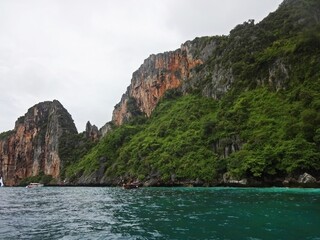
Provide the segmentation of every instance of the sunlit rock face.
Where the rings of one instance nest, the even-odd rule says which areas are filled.
[[[24,178],[41,174],[50,175],[59,181],[61,164],[63,160],[59,157],[59,143],[61,138],[68,134],[76,134],[77,131],[71,116],[59,101],[55,100],[40,103],[30,108],[27,113],[16,121],[14,130],[0,139],[0,175],[2,175],[7,186],[11,186],[16,185]]]

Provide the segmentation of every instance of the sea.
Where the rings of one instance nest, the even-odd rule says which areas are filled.
[[[30,189],[19,187],[2,187],[0,191],[0,239],[65,239],[184,239],[246,239],[250,240],[265,239],[298,239],[320,239],[320,189],[267,188],[142,188],[129,190],[113,187],[46,187]]]

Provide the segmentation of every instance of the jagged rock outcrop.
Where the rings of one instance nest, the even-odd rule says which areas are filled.
[[[14,130],[11,133],[0,140],[0,173],[4,178],[5,184],[8,186],[16,185],[24,178],[41,174],[50,175],[54,178],[59,181],[61,164],[63,160],[59,155],[59,146],[60,138],[68,134],[78,134],[71,116],[59,101],[55,100],[40,103],[30,108],[27,113],[16,121]]]
[[[300,175],[298,181],[298,183],[305,183],[303,184],[310,183],[314,183],[316,182],[316,178],[315,178],[311,175],[307,173],[303,173],[305,174]]]
[[[101,134],[97,127],[98,126],[92,125],[91,124],[89,120],[86,125],[86,131],[85,129],[86,138],[90,139],[91,141],[95,142],[99,140],[101,136]]]

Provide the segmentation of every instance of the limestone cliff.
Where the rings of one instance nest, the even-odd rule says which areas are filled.
[[[257,24],[252,19],[236,26],[228,36],[201,37],[185,43],[177,50],[149,56],[133,75],[130,84],[113,113],[113,122],[106,124],[99,132],[105,136],[89,153],[70,168],[66,175],[67,182],[77,184],[96,184],[119,185],[126,182],[141,181],[147,186],[173,185],[249,185],[253,186],[286,185],[293,183],[307,182],[314,183],[319,177],[320,116],[319,111],[319,70],[320,38],[319,34],[320,5],[318,0],[285,0],[276,11]],[[148,121],[143,121],[140,115],[150,116],[163,95],[163,102]],[[130,125],[116,128],[129,120],[133,120]]]
[[[276,48],[278,43],[275,39],[289,36],[295,32],[319,24],[319,14],[315,7],[305,5],[303,0],[286,0],[276,12],[271,14],[258,24],[251,19],[234,27],[228,36],[201,37],[185,43],[177,50],[149,56],[132,76],[131,83],[121,100],[115,107],[112,120],[116,125],[120,125],[134,116],[135,106],[143,114],[149,117],[159,101],[167,90],[178,88],[184,94],[197,92],[203,96],[215,99],[221,99],[228,91],[234,87],[241,91],[259,86],[263,86],[278,91],[287,89],[292,72],[290,61],[281,55],[271,56],[265,59],[261,56],[266,57],[263,52],[267,48]],[[284,26],[280,19],[290,12],[291,16],[291,25]],[[280,36],[274,36],[272,32],[280,32]],[[305,11],[296,10],[291,12],[295,8]],[[267,31],[270,35],[266,36]]]
[[[76,134],[77,131],[71,116],[63,106],[57,100],[40,103],[30,108],[27,113],[16,121],[14,130],[0,140],[0,173],[4,178],[6,186],[16,185],[24,178],[41,174],[50,175],[59,181],[60,171],[63,159],[59,157],[59,139],[67,134]]]
[[[131,83],[126,92],[122,97],[120,103],[116,105],[113,114],[113,121],[116,125],[120,125],[130,119],[134,113],[132,107],[136,107],[144,114],[149,117],[161,98],[167,90],[177,88],[186,80],[190,77],[192,69],[203,63],[207,50],[204,51],[199,54],[194,50],[200,49],[196,41],[188,41],[175,51],[167,52],[155,55],[150,55],[144,62],[137,71],[133,73]],[[209,49],[211,47],[210,43],[205,46]]]

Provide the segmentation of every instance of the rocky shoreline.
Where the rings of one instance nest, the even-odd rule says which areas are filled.
[[[85,182],[67,182],[63,184],[47,185],[50,186],[68,186],[75,187],[79,186],[94,187],[122,187],[125,183],[125,185],[134,184],[138,187],[250,187],[278,187],[301,188],[320,188],[320,179],[315,177],[308,173],[304,173],[296,177],[297,178],[292,177],[282,178],[268,179],[260,180],[245,178],[238,180],[233,178],[228,175],[230,174],[224,174],[222,179],[210,182],[206,182],[199,180],[187,180],[179,181],[173,180],[165,182],[158,178],[151,178],[145,181],[133,180],[115,179],[107,181],[99,182],[91,181],[87,178]]]

